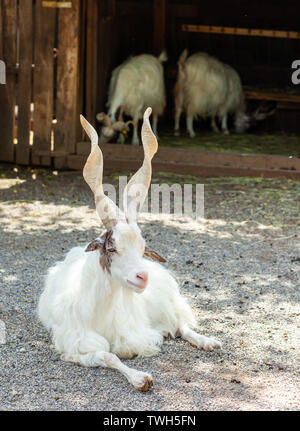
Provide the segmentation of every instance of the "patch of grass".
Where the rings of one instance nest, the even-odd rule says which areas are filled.
[[[168,147],[181,148],[218,152],[235,152],[249,154],[269,154],[291,156],[296,157],[300,157],[300,136],[282,133],[261,135],[257,134],[226,135],[210,133],[207,132],[198,134],[192,139],[184,133],[181,137],[176,137],[170,132],[165,132],[159,139],[159,145]]]

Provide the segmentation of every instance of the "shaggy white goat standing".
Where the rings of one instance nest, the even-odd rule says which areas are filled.
[[[138,130],[138,122],[142,117],[147,106],[151,106],[153,111],[153,131],[157,136],[157,126],[158,116],[162,116],[166,103],[166,97],[162,62],[167,60],[166,52],[162,52],[158,58],[152,55],[144,54],[132,57],[113,70],[109,87],[108,101],[107,105],[109,109],[108,113],[113,124],[116,120],[116,113],[119,108],[126,115],[130,116],[133,120],[133,132],[132,145],[139,145]]]
[[[155,252],[147,248],[137,223],[137,215],[146,197],[151,180],[151,160],[157,150],[157,141],[149,124],[150,107],[145,111],[142,135],[144,154],[144,164],[129,181],[124,192],[124,213],[104,194],[102,184],[103,162],[102,153],[98,145],[98,135],[91,125],[81,115],[81,123],[92,141],[91,152],[84,167],[83,176],[94,193],[97,212],[106,228],[100,236],[84,247],[75,247],[67,255],[64,261],[58,263],[48,271],[44,290],[38,303],[38,316],[46,328],[51,332],[56,350],[60,353],[63,360],[74,362],[87,366],[102,366],[119,370],[135,388],[146,392],[154,383],[150,374],[130,368],[122,363],[119,358],[131,358],[136,355],[141,356],[151,356],[159,351],[165,336],[180,336],[195,346],[209,351],[222,346],[219,342],[196,333],[190,328],[197,326],[192,310],[186,301],[180,294],[178,284],[170,273],[158,263],[144,258],[144,255],[159,262],[166,261]]]
[[[188,53],[185,49],[178,60],[178,72],[177,79],[174,90],[175,100],[175,135],[179,137],[180,131],[179,123],[183,107],[186,114],[186,119],[187,129],[190,137],[194,137],[193,120],[198,115],[203,118],[210,117],[214,119],[220,109],[225,103],[227,94],[226,77],[222,64],[215,58],[205,53],[197,53],[187,58]],[[212,120],[212,126],[215,130],[215,122]]]
[[[183,109],[185,109],[187,129],[190,137],[194,137],[193,121],[198,116],[204,119],[210,116],[211,120],[211,126],[214,132],[218,133],[220,132],[215,120],[216,117],[220,118],[223,134],[229,134],[227,123],[228,115],[234,115],[235,132],[239,133],[243,133],[257,122],[265,119],[274,113],[274,109],[268,112],[261,112],[261,107],[252,113],[246,113],[246,107],[245,98],[240,78],[237,72],[230,66],[222,62],[209,54],[200,52],[194,54],[187,58],[188,54],[186,48],[179,57],[177,79],[174,90],[175,108],[175,123],[174,132],[175,136],[180,136],[180,117]]]

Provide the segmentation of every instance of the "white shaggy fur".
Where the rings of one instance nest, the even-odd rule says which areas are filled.
[[[152,378],[150,374],[137,371],[124,366],[115,355],[121,358],[130,358],[134,356],[150,356],[158,353],[163,342],[164,336],[181,336],[197,347],[208,351],[221,346],[219,342],[200,335],[191,330],[196,324],[192,310],[186,301],[180,294],[178,284],[170,273],[159,264],[143,258],[144,241],[136,224],[119,222],[113,229],[118,254],[112,260],[111,275],[103,271],[99,263],[99,251],[85,253],[85,247],[75,247],[67,255],[64,261],[58,263],[48,271],[45,286],[38,305],[38,315],[45,328],[51,332],[55,348],[62,356],[63,360],[75,362],[85,366],[104,366],[119,369],[138,390],[148,390],[152,385]],[[136,271],[143,271],[149,274],[147,286],[142,293],[132,287],[126,280],[134,280]]]
[[[107,105],[109,109],[108,113],[113,123],[116,121],[115,116],[118,109],[121,108],[122,113],[129,116],[133,119],[134,127],[132,144],[139,145],[138,132],[138,122],[147,107],[151,105],[153,112],[153,131],[157,135],[157,124],[158,116],[162,115],[166,104],[166,100],[164,80],[162,62],[166,61],[167,57],[164,51],[158,58],[148,54],[144,54],[130,58],[113,70],[109,87],[108,101]]]
[[[236,132],[244,132],[250,125],[250,121],[247,122],[248,117],[245,113],[246,107],[244,94],[241,81],[239,76],[237,72],[230,66],[226,64],[223,64],[224,69],[226,77],[227,93],[226,99],[225,103],[221,106],[217,113],[222,123],[222,132],[225,134],[229,134],[227,123],[228,115],[234,115],[235,119],[235,125],[237,125],[237,120],[239,120],[240,128],[236,128]]]
[[[177,137],[180,133],[179,121],[183,108],[186,114],[187,130],[191,138],[194,137],[193,121],[198,115],[202,118],[211,117],[211,124],[212,128],[215,132],[219,132],[215,119],[217,116],[220,120],[223,134],[229,134],[227,123],[228,115],[233,115],[234,119],[235,131],[238,133],[243,133],[258,121],[263,120],[268,116],[273,114],[274,110],[270,112],[260,112],[260,108],[253,113],[246,113],[246,107],[245,98],[240,78],[237,72],[230,66],[211,56],[206,53],[196,53],[187,58],[187,50],[184,50],[178,61],[178,70],[177,79],[174,90],[175,102],[175,125],[174,132]]]
[[[185,50],[181,55],[178,62],[178,72],[177,81],[175,87],[175,135],[179,135],[179,123],[182,110],[184,108],[186,115],[187,129],[190,136],[194,138],[195,134],[193,127],[193,119],[198,115],[203,118],[210,117],[214,118],[225,103],[227,95],[226,76],[222,63],[215,58],[205,53],[198,53],[194,54],[187,59],[187,51]]]

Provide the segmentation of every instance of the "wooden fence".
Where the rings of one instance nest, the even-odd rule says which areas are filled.
[[[203,13],[203,2],[187,4],[176,0],[85,0],[59,1],[26,0],[0,0],[0,59],[6,63],[6,84],[0,84],[0,161],[29,165],[50,166],[56,169],[62,168],[81,169],[91,146],[80,128],[79,113],[83,113],[94,126],[97,112],[105,108],[110,71],[130,54],[136,55],[141,52],[152,52],[157,55],[167,46],[170,65],[175,65],[179,54],[186,45],[192,51],[196,49],[207,50],[210,44],[205,34],[196,40],[187,39],[189,32],[181,30],[183,25],[193,24],[197,17],[206,25],[212,14],[218,23],[231,19],[232,9],[223,4],[221,11],[214,7],[215,2],[204,4],[207,12]],[[298,125],[300,100],[299,96],[284,95],[284,99],[278,94],[247,91],[247,98],[275,101],[279,109],[289,109],[289,113]],[[142,151],[128,146],[124,148],[114,144],[106,146],[106,168],[128,167],[128,158],[131,153],[130,164],[137,164],[138,160],[135,151]],[[191,172],[191,166],[181,167],[171,149],[166,157],[166,152],[160,152],[162,159],[157,165],[167,171]],[[226,37],[218,38],[219,50],[228,54],[228,64],[234,57],[243,59],[252,51],[238,45],[239,51],[230,48],[232,43]],[[167,94],[171,95],[176,71],[166,66]],[[299,166],[288,166],[281,169],[280,176],[290,168],[292,176],[299,175]],[[241,18],[238,28],[252,28],[247,16]],[[197,162],[193,172],[203,172],[202,165]],[[262,70],[264,76],[266,70],[272,70],[272,77],[278,69],[271,67]],[[292,13],[292,26],[296,27],[296,13]],[[289,46],[291,52],[298,52],[294,43]],[[276,9],[278,21],[280,11]],[[273,169],[268,175],[275,175]],[[227,0],[233,4],[235,0]]]
[[[71,167],[70,156],[72,161],[77,152],[77,143],[83,141],[84,135],[80,126],[79,113],[83,113],[95,127],[96,113],[105,108],[105,102],[109,77],[112,66],[112,55],[112,48],[117,42],[113,36],[117,29],[126,30],[126,41],[132,43],[136,38],[135,33],[131,33],[132,26],[124,26],[124,21],[132,23],[139,17],[139,31],[145,29],[146,37],[138,37],[137,40],[148,41],[152,23],[146,23],[145,18],[151,16],[154,7],[154,17],[160,16],[160,10],[165,8],[165,0],[144,1],[143,3],[118,1],[118,9],[115,0],[83,0],[61,1],[26,0],[0,0],[0,60],[4,60],[7,72],[5,85],[0,85],[0,161],[47,166],[51,166],[57,169]],[[154,46],[157,51],[163,49],[157,35],[155,32]],[[146,51],[151,50],[151,38]]]
[[[80,36],[81,4],[80,0],[69,2],[53,2],[38,0],[0,0],[0,58],[6,63],[6,85],[0,85],[0,160],[22,164],[34,164],[48,166],[53,162],[56,168],[64,166],[66,155],[74,152],[79,128],[75,127],[81,105],[79,98],[80,90],[79,74]]]

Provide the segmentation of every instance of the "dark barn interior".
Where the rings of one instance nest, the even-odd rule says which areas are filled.
[[[294,85],[291,80],[292,71],[291,64],[300,54],[300,37],[299,26],[300,4],[293,0],[282,1],[278,0],[253,1],[241,0],[212,0],[208,2],[196,0],[183,1],[177,0],[160,1],[144,0],[137,1],[117,0],[113,1],[107,0],[99,2],[98,39],[98,85],[96,103],[97,110],[104,110],[107,97],[107,90],[111,71],[130,56],[144,53],[159,54],[162,49],[167,49],[168,61],[164,66],[168,101],[164,117],[161,121],[166,127],[173,127],[173,114],[174,110],[173,91],[177,69],[176,63],[181,52],[187,47],[190,54],[200,51],[206,52],[233,66],[240,75],[247,94],[249,107],[255,106],[265,100],[277,107],[276,114],[261,125],[260,130],[266,132],[284,131],[299,133],[300,88]],[[264,31],[258,36],[253,35],[255,29]],[[246,29],[246,35],[239,34],[238,29]],[[231,29],[231,34],[226,32]]]

